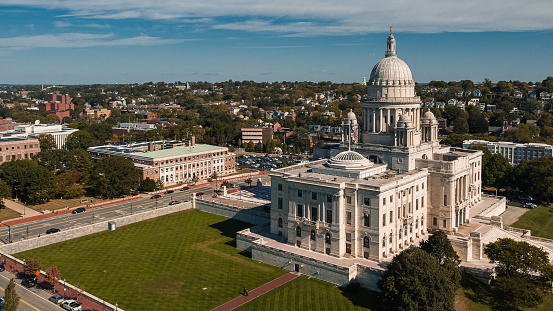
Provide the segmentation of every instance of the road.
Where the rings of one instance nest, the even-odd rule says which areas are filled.
[[[35,287],[28,289],[20,284],[21,280],[16,279],[16,292],[20,297],[20,301],[19,305],[17,309],[19,311],[47,311],[54,310],[56,311],[63,310],[62,308],[47,300],[52,295],[44,290],[40,290]],[[3,296],[5,288],[7,287],[10,279],[14,277],[14,275],[7,271],[3,271],[5,272],[0,272],[0,288],[1,290],[0,295]]]
[[[133,213],[167,206],[171,200],[182,201],[191,200],[191,193],[205,192],[204,198],[210,198],[214,191],[214,185],[207,184],[196,188],[183,191],[179,191],[180,187],[171,194],[165,194],[161,193],[162,197],[156,200],[148,196],[141,198],[99,207],[88,209],[85,212],[77,214],[64,214],[57,216],[10,226],[3,226],[0,229],[0,241],[4,243],[8,243],[10,236],[12,242],[27,238],[34,237],[45,234],[48,229],[53,228],[64,230],[89,224],[121,217]],[[262,176],[252,176],[253,185],[260,177],[265,184],[269,179],[266,174]],[[247,177],[233,180],[230,182],[234,184],[244,185]]]

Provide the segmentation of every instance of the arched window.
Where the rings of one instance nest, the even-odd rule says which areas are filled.
[[[370,241],[369,237],[365,236],[367,237],[364,237],[363,241],[363,245],[365,248],[369,248],[370,246]]]
[[[325,243],[327,244],[331,244],[331,235],[328,231],[325,235]]]
[[[296,229],[296,235],[297,237],[301,237],[301,227],[298,226]]]
[[[311,240],[315,240],[316,239],[316,235],[315,230],[311,230],[310,234],[310,238]]]
[[[283,227],[283,220],[280,216],[278,219],[278,227],[281,228]]]

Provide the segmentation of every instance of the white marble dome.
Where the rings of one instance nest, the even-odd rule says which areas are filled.
[[[369,85],[395,86],[414,85],[414,83],[410,69],[406,63],[402,60],[395,56],[389,56],[379,61],[373,68],[370,76]]]
[[[373,166],[373,162],[363,156],[357,152],[350,150],[341,152],[334,157],[329,159],[326,165],[331,168],[343,170],[361,170],[369,168]]]

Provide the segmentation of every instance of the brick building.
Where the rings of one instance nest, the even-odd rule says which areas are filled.
[[[32,138],[8,137],[2,137],[0,140],[0,164],[5,162],[18,160],[25,159],[30,159],[36,154],[40,151],[40,144],[38,139]]]

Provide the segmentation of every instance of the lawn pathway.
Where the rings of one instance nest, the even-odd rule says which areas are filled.
[[[242,295],[230,301],[211,310],[212,311],[227,311],[232,310],[260,296],[298,277],[298,275],[292,273],[288,273],[263,285],[253,290],[249,291],[249,295],[247,296]]]

